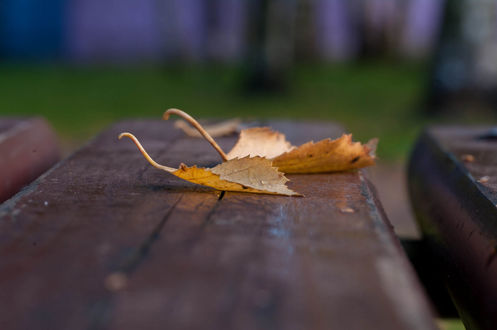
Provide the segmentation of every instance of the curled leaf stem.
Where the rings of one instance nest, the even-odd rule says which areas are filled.
[[[181,117],[188,122],[197,129],[202,136],[209,142],[220,155],[224,161],[229,160],[227,156],[221,148],[204,128],[192,117],[186,113],[178,109],[171,108],[166,111],[163,115],[163,120],[168,120],[170,115],[173,114],[177,115]]]
[[[140,142],[138,140],[133,134],[126,132],[120,134],[118,138],[120,139],[123,137],[127,137],[131,139],[135,144],[138,148],[147,161],[153,166],[157,168],[171,173],[176,171],[177,169],[158,164],[158,163],[153,160],[145,150],[142,146]]]

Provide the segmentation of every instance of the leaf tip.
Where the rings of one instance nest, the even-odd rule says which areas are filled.
[[[379,139],[378,138],[374,138],[370,140],[365,144],[366,149],[366,153],[372,157],[372,158],[376,158],[376,152],[379,141]]]

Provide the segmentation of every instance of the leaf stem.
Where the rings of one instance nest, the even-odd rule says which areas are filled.
[[[142,146],[138,140],[133,134],[126,132],[120,134],[118,138],[120,139],[123,137],[127,137],[131,139],[135,144],[138,148],[147,161],[153,166],[157,168],[171,173],[176,171],[177,169],[158,164],[158,163],[153,160],[145,150]]]
[[[209,133],[205,131],[201,125],[192,117],[186,113],[178,109],[171,108],[166,111],[163,115],[163,120],[168,120],[171,113],[179,116],[188,122],[197,129],[202,136],[209,142],[220,155],[224,162],[228,160],[227,156],[221,148],[210,135]]]

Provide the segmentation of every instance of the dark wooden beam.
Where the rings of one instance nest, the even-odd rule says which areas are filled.
[[[0,299],[0,324],[7,329],[285,329],[435,329],[431,313],[422,290],[391,229],[371,186],[361,172],[290,176],[290,187],[306,195],[299,198],[226,192],[221,199],[218,191],[193,185],[152,167],[145,161],[130,141],[117,141],[117,134],[123,131],[134,132],[157,162],[176,167],[182,162],[191,165],[210,166],[220,162],[220,157],[204,140],[186,137],[168,122],[152,121],[126,121],[113,126],[0,208],[0,291],[5,299]],[[281,129],[295,144],[341,134],[341,129],[334,125],[323,123],[268,122],[271,126]],[[218,139],[226,151],[236,142],[236,136]]]
[[[41,118],[25,119],[16,119],[0,118],[0,203],[9,198],[52,166],[59,160],[59,150],[56,136],[47,122]]]
[[[433,260],[433,271],[446,284],[466,326],[472,329],[495,329],[497,322],[497,181],[497,136],[488,128],[442,127],[435,127],[427,130],[419,139],[411,157],[409,169],[409,188],[413,206]]]

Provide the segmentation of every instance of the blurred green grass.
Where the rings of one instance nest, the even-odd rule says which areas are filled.
[[[420,113],[418,106],[426,80],[426,70],[422,64],[374,62],[365,62],[357,64],[311,65],[297,66],[289,76],[288,89],[279,95],[243,93],[240,68],[214,65],[170,68],[152,67],[115,68],[12,64],[0,64],[0,115],[42,115],[52,123],[62,139],[79,144],[113,121],[130,117],[150,117],[159,119],[166,108],[173,107],[180,108],[198,118],[283,118],[331,120],[340,122],[361,142],[373,137],[380,137],[379,157],[385,159],[398,159],[405,156],[416,135],[427,121]]]

